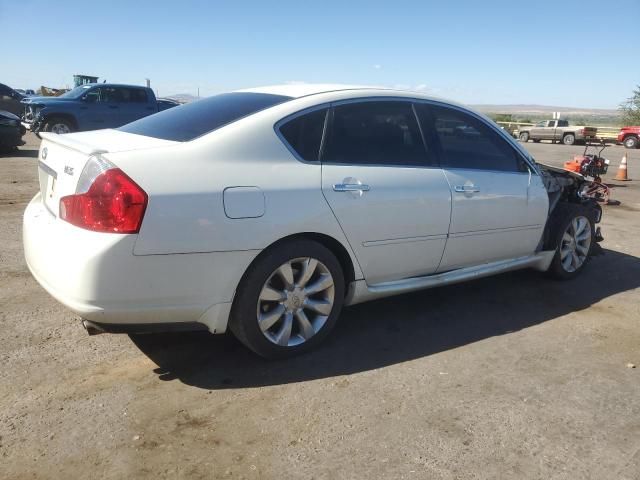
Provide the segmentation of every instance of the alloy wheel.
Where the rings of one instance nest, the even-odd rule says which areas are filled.
[[[260,330],[269,341],[279,346],[288,347],[299,345],[309,340],[323,328],[333,308],[335,291],[334,280],[329,270],[322,262],[310,257],[290,259],[275,270],[265,282],[258,298],[257,311],[257,320]]]
[[[585,262],[589,253],[591,242],[591,225],[589,220],[583,216],[578,216],[573,218],[562,237],[560,248],[560,259],[563,269],[567,272],[573,272],[579,269]]]

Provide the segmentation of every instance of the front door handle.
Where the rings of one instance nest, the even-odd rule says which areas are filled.
[[[344,183],[340,184],[333,184],[333,190],[337,192],[366,192],[370,190],[370,186],[368,185],[357,183]]]
[[[477,193],[481,190],[474,185],[459,185],[454,187],[455,192],[462,193]]]

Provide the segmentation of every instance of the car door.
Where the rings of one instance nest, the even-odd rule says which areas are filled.
[[[143,117],[157,112],[157,106],[153,105],[148,102],[147,93],[144,89],[132,87],[122,87],[117,89],[119,90],[119,110],[120,116],[118,120],[119,126],[132,122]]]
[[[114,118],[117,114],[114,105],[114,96],[113,89],[108,87],[101,86],[89,89],[82,97],[83,104],[79,107],[78,116],[78,123],[81,130],[91,130],[109,128],[114,127]]]
[[[548,197],[542,181],[507,138],[479,117],[464,110],[449,106],[424,104],[417,107],[424,130],[432,138],[441,165],[451,188],[452,200],[452,211],[448,240],[438,272],[533,254],[543,233],[548,209]],[[457,134],[451,136],[443,126],[454,121],[464,125]]]
[[[322,151],[322,191],[345,234],[355,254],[368,284],[374,284],[433,273],[438,268],[444,249],[450,220],[451,194],[444,173],[434,162],[432,152],[425,144],[411,102],[388,99],[369,99],[335,104],[330,113]]]

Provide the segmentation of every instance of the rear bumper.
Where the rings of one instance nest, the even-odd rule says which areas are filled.
[[[23,238],[26,262],[33,276],[54,298],[84,319],[100,324],[129,326],[196,322],[204,324],[212,333],[221,333],[226,330],[231,303],[238,282],[257,252],[218,252],[198,254],[135,256],[133,250],[137,235],[104,234],[83,230],[55,218],[43,205],[41,195],[37,194],[24,211]]]

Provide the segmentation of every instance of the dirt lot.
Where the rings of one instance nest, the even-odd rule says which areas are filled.
[[[569,283],[552,282],[536,272],[524,271],[348,308],[328,343],[314,353],[289,361],[265,362],[246,351],[232,337],[201,334],[87,337],[77,318],[55,302],[33,281],[24,263],[21,242],[21,214],[36,189],[37,142],[31,137],[18,156],[0,158],[0,477],[10,479],[43,478],[213,478],[512,479],[640,479],[640,150],[631,153],[629,174],[635,182],[610,182],[622,206],[606,207],[603,223],[605,256],[594,258],[581,278]],[[583,148],[528,143],[537,160],[559,164]],[[614,176],[624,149],[611,146],[606,154],[614,162],[608,177]]]

